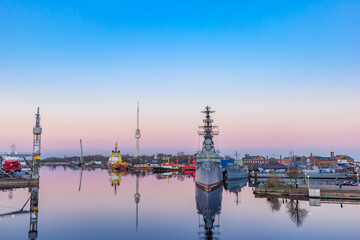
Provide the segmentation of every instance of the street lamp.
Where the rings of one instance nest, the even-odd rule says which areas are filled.
[[[307,175],[308,181],[308,190],[309,188],[309,177],[311,176]]]
[[[359,184],[359,174],[357,174],[357,184]]]

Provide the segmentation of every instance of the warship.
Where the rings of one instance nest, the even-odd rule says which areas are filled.
[[[195,179],[196,185],[205,190],[206,191],[211,191],[222,185],[223,176],[222,172],[221,163],[221,158],[215,149],[213,140],[213,136],[218,135],[217,126],[212,126],[213,120],[210,115],[210,114],[214,113],[209,106],[206,106],[204,111],[201,112],[205,114],[204,125],[199,127],[199,131],[198,132],[199,136],[204,136],[202,150],[197,154],[196,159],[196,164],[195,168],[196,170]]]

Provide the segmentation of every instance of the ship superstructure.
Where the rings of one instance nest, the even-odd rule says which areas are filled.
[[[108,164],[109,168],[116,169],[124,169],[124,171],[127,167],[127,164],[122,162],[121,158],[121,154],[117,147],[117,141],[115,145],[115,150],[113,150],[111,156],[109,157]]]
[[[1,164],[1,168],[6,171],[19,171],[21,170],[21,166],[20,159],[18,156],[18,152],[17,154],[16,149],[15,143],[10,146],[11,150],[4,156],[4,158]]]
[[[196,161],[196,172],[195,181],[197,185],[207,191],[210,191],[220,186],[223,178],[221,164],[221,158],[217,152],[214,145],[213,136],[218,135],[217,126],[213,126],[213,120],[210,115],[215,112],[211,110],[210,106],[206,106],[204,111],[201,112],[205,114],[205,117],[203,121],[204,125],[199,127],[198,135],[204,136],[202,150],[197,154]]]

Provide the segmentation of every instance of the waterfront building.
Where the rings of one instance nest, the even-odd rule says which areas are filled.
[[[351,157],[347,155],[336,155],[335,158],[336,159],[338,164],[341,163],[354,163],[355,160]]]
[[[258,156],[260,155],[254,156],[250,156],[249,154],[245,154],[245,156],[246,157],[242,158],[243,162],[244,165],[259,164],[267,164],[269,163],[269,159],[268,159],[263,156]]]
[[[277,162],[281,164],[288,165],[290,165],[291,161],[291,158],[289,157],[285,158],[281,158],[280,156],[280,159],[276,159]]]
[[[337,160],[335,159],[334,152],[331,152],[331,156],[329,157],[324,157],[317,155],[312,155],[312,152],[309,158],[312,166],[315,166],[321,168],[326,168],[331,167],[336,164],[337,164]]]

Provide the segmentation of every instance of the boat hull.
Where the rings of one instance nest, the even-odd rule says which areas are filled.
[[[245,170],[240,167],[241,166],[236,165],[235,166],[231,166],[227,169],[225,171],[225,175],[227,180],[234,180],[245,179],[249,177],[249,173]]]
[[[3,160],[2,170],[3,169],[5,171],[21,171],[21,165],[20,160],[5,160],[7,159]]]
[[[220,163],[210,161],[206,161],[197,164],[196,168],[195,181],[198,186],[203,189],[207,191],[211,191],[222,185],[223,176],[222,175],[222,171]]]

